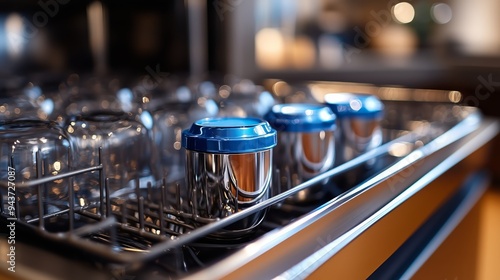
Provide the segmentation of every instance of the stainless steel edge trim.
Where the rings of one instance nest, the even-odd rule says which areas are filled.
[[[225,276],[243,266],[248,262],[258,257],[328,214],[337,208],[374,186],[379,182],[386,180],[395,173],[430,155],[477,130],[480,124],[480,116],[475,114],[465,120],[427,145],[407,156],[397,163],[365,183],[343,195],[334,199],[320,208],[297,221],[279,230],[272,231],[258,240],[238,252],[214,265],[188,277],[187,279],[195,279],[198,277],[207,277],[211,279],[217,279]],[[460,149],[461,153],[467,152],[466,148],[470,149],[470,153],[488,141],[498,133],[498,126],[496,122],[489,122],[488,124],[484,124],[481,135]],[[294,262],[291,260],[278,260],[276,264],[280,263],[285,266],[284,262]],[[358,226],[366,225],[369,221],[365,221],[365,223]],[[355,229],[347,227],[346,231]],[[276,275],[290,268],[289,264],[287,268]],[[410,189],[404,195],[409,195]],[[446,162],[449,164],[453,157]],[[392,204],[388,206],[396,207]],[[281,269],[276,266],[276,270]],[[295,257],[291,255],[291,259]]]
[[[349,231],[338,239],[332,242],[291,269],[279,276],[280,279],[302,279],[306,277],[358,236],[368,228],[411,197],[445,172],[493,138],[499,132],[499,128],[497,124],[492,124],[487,128],[484,129],[481,135],[466,144],[412,185],[390,202],[365,221]],[[439,232],[439,238],[435,240],[430,248],[426,248],[426,252],[419,257],[420,265],[416,263],[412,266],[411,270],[407,271],[402,279],[408,279],[414,274],[421,265],[432,253],[439,244],[443,241],[462,219],[472,206],[479,198],[480,193],[475,196],[473,200],[468,202],[467,207],[444,229]]]

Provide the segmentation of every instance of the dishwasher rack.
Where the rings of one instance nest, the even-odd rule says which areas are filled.
[[[20,207],[18,198],[15,205],[16,213],[15,217],[7,215],[7,211],[2,212],[3,218],[10,221],[14,220],[28,229],[45,238],[70,244],[78,248],[98,255],[108,261],[119,263],[126,263],[143,262],[159,256],[162,252],[182,246],[216,232],[252,214],[282,202],[287,198],[327,178],[337,175],[354,168],[376,157],[387,154],[391,145],[402,141],[409,142],[418,140],[421,133],[414,132],[402,136],[334,169],[307,181],[290,190],[270,198],[259,204],[222,219],[207,219],[166,207],[169,186],[163,180],[160,188],[154,188],[150,182],[145,188],[141,188],[139,181],[135,185],[135,195],[138,199],[109,198],[108,185],[101,162],[102,152],[99,153],[99,165],[91,167],[64,173],[51,177],[42,178],[25,183],[16,183],[16,189],[34,189],[39,194],[43,194],[43,185],[49,182],[66,178],[72,179],[76,176],[89,172],[100,172],[100,192],[99,203],[92,206],[81,207],[69,202],[73,190],[69,187],[68,208],[48,214],[38,215],[43,217],[25,220],[18,220]],[[138,255],[141,250],[118,245],[120,241],[117,232],[118,228],[126,233],[136,234],[141,237],[157,243],[144,250]],[[66,218],[68,227],[66,231],[51,227],[51,221],[59,217]],[[104,230],[109,231],[107,245],[102,242],[87,242],[87,239],[105,241],[103,236],[98,234]],[[200,228],[196,228],[186,221],[191,221],[206,224]],[[44,212],[43,199],[38,199],[38,210]],[[36,151],[36,159],[37,163],[41,162],[40,154]],[[181,183],[176,183],[172,186],[177,189],[181,188]],[[122,247],[122,252],[117,253],[117,247]],[[175,196],[175,201],[179,203],[179,196]],[[7,210],[7,201],[2,209]],[[8,186],[2,183],[3,189]],[[182,209],[179,205],[176,209]],[[152,197],[159,197],[159,200]]]
[[[356,186],[377,172],[382,171],[396,163],[410,153],[418,150],[425,154],[435,151],[426,144],[439,140],[443,132],[447,135],[445,142],[453,142],[471,132],[476,126],[470,124],[482,117],[474,108],[462,107],[451,104],[432,104],[433,107],[444,106],[455,115],[438,121],[417,119],[406,122],[403,127],[399,124],[392,122],[385,124],[384,133],[386,141],[380,146],[311,179],[285,192],[275,195],[260,203],[222,219],[207,219],[177,210],[182,208],[170,206],[180,203],[179,192],[183,182],[169,184],[163,180],[158,188],[149,183],[144,186],[137,181],[134,192],[127,198],[109,198],[108,183],[101,162],[103,155],[100,150],[98,165],[16,185],[16,189],[34,189],[43,198],[44,184],[51,181],[67,178],[71,187],[73,178],[87,172],[100,172],[100,192],[99,203],[91,206],[81,207],[72,203],[73,188],[68,188],[67,208],[48,214],[44,214],[44,199],[38,199],[39,218],[19,220],[19,199],[16,199],[16,213],[15,218],[8,214],[6,201],[3,202],[1,220],[6,221],[16,220],[17,225],[29,233],[34,233],[37,237],[73,248],[107,264],[124,265],[130,268],[141,267],[147,262],[161,258],[180,261],[179,254],[196,255],[197,248],[224,248],[230,251],[239,250],[262,235],[288,223],[334,199],[340,199],[346,191],[356,192]],[[360,170],[364,172],[364,176],[358,176],[357,181],[348,186],[343,186],[334,194],[321,203],[302,207],[285,204],[286,199],[329,178],[343,178],[351,171],[359,175]],[[297,212],[288,220],[275,222],[269,214],[270,219],[265,219],[255,235],[239,240],[222,240],[217,237],[218,232],[230,233],[228,226],[259,211],[279,212],[287,209]],[[376,158],[391,158],[371,173],[364,168],[364,164]],[[402,144],[405,148],[402,155],[397,153]],[[41,162],[40,156],[37,152],[36,157],[37,163]],[[7,188],[6,182],[1,182],[0,187]],[[194,227],[193,223],[204,224],[200,227]],[[275,174],[275,181],[281,174]],[[195,263],[200,261],[193,257]]]

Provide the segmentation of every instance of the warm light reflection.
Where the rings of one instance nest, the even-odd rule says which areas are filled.
[[[88,5],[87,10],[87,17],[89,36],[90,46],[94,57],[95,69],[98,71],[104,71],[106,67],[105,63],[106,59],[107,44],[106,23],[106,12],[101,2],[99,1],[95,1]]]
[[[277,81],[272,87],[272,89],[276,96],[282,97],[285,96],[289,95],[291,92],[291,88],[286,82],[282,81]]]
[[[175,142],[173,146],[175,150],[180,150],[181,148],[181,142],[177,142],[179,141]]]
[[[320,140],[324,140],[326,135],[325,131],[322,130],[322,132],[321,130],[319,134]]]
[[[415,16],[415,10],[413,6],[410,3],[406,2],[401,2],[392,7],[392,11],[393,19],[399,23],[406,24],[412,22]]]
[[[453,14],[451,7],[447,4],[443,3],[437,3],[432,5],[431,10],[431,14],[432,18],[436,23],[441,24],[445,24],[451,21]]]
[[[407,142],[398,142],[400,143],[395,143],[390,146],[389,150],[389,154],[396,157],[402,157],[408,155],[412,150],[412,144]]]
[[[13,13],[8,16],[6,20],[5,26],[5,30],[7,37],[8,53],[12,56],[18,56],[22,52],[25,40],[23,36],[24,25],[22,17],[18,13]]]
[[[266,69],[277,69],[282,68],[285,64],[284,53],[285,55],[285,40],[283,34],[279,30],[271,28],[264,28],[257,32],[255,39],[255,45],[256,61],[259,66]]]
[[[314,43],[312,40],[305,36],[300,36],[295,38],[289,48],[287,48],[287,51],[290,55],[290,59],[286,59],[287,62],[292,64],[294,68],[299,69],[307,69],[313,67],[315,62],[316,56],[316,51]]]
[[[104,109],[108,109],[110,105],[110,102],[106,100],[102,100],[104,101],[101,101],[101,107]]]
[[[231,93],[231,88],[229,86],[225,85],[224,85],[220,87],[219,92],[219,96],[223,98],[228,98]]]
[[[449,99],[451,102],[456,103],[460,102],[462,98],[462,94],[458,91],[450,91],[448,95]]]
[[[54,170],[59,171],[61,170],[61,162],[59,161],[55,161],[53,165]]]
[[[453,5],[453,24],[449,24],[446,29],[450,31],[451,38],[455,46],[459,46],[458,50],[465,56],[472,55],[471,57],[479,57],[498,56],[500,53],[500,34],[498,31],[500,21],[498,15],[500,1],[496,0],[483,0],[479,1],[452,1]]]

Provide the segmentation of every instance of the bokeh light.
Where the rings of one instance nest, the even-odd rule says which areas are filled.
[[[437,3],[432,5],[431,10],[431,16],[434,22],[435,22],[439,24],[445,24],[451,21],[453,14],[451,7],[447,4],[443,3]]]
[[[392,13],[393,19],[399,23],[406,24],[412,22],[415,16],[415,11],[414,7],[409,3],[407,2],[401,2],[392,7]]]

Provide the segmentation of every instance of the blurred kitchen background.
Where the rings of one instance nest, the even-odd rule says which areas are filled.
[[[292,82],[319,80],[382,86],[453,90],[459,93],[453,97],[457,103],[479,107],[487,115],[495,117],[500,115],[500,31],[500,0],[415,0],[411,1],[385,0],[370,1],[366,0],[181,0],[171,1],[149,0],[96,1],[78,0],[0,0],[0,94],[4,95],[29,83],[53,83],[56,87],[61,78],[71,74],[120,75],[131,83],[141,76],[148,75],[154,79],[177,75],[199,80],[223,77],[228,75],[251,80],[258,84],[264,84],[270,79],[280,79]],[[491,167],[500,175],[499,163],[495,162]],[[494,183],[500,182],[497,174]]]
[[[59,81],[72,73],[106,75],[119,75],[132,86],[143,76],[149,76],[154,83],[166,77],[181,76],[200,81],[206,79],[218,79],[228,75],[262,84],[271,79],[281,79],[291,82],[318,80],[357,83],[368,85],[451,90],[455,91],[454,101],[461,104],[480,107],[485,114],[499,117],[500,65],[500,2],[493,0],[416,0],[407,2],[396,0],[258,0],[254,1],[232,0],[182,0],[171,1],[149,0],[102,1],[72,0],[9,1],[3,0],[0,4],[0,71],[2,94],[23,86],[28,82],[50,85],[56,89]]]
[[[494,0],[467,1],[463,0],[416,0],[407,2],[395,0],[370,1],[322,0],[264,0],[248,1],[238,0],[132,1],[21,0],[0,2],[0,70],[3,75],[21,75],[54,72],[79,72],[102,71],[143,74],[145,67],[159,65],[162,72],[177,73],[228,73],[255,80],[274,77],[293,79],[315,79],[397,85],[425,88],[442,88],[469,91],[484,83],[482,77],[488,82],[479,94],[493,93],[500,82],[499,71],[500,63],[499,2]]]
[[[0,74],[7,76],[17,75],[78,72],[118,72],[126,74],[144,74],[146,67],[157,68],[166,73],[207,74],[232,74],[257,81],[269,78],[283,78],[291,80],[330,80],[425,88],[455,89],[465,94],[476,94],[478,100],[467,99],[471,105],[484,105],[491,112],[496,111],[485,104],[485,98],[493,98],[500,83],[500,16],[500,2],[493,0],[468,1],[464,0],[418,0],[406,2],[395,0],[370,1],[322,0],[267,0],[245,1],[241,0],[127,1],[22,0],[0,2]]]

